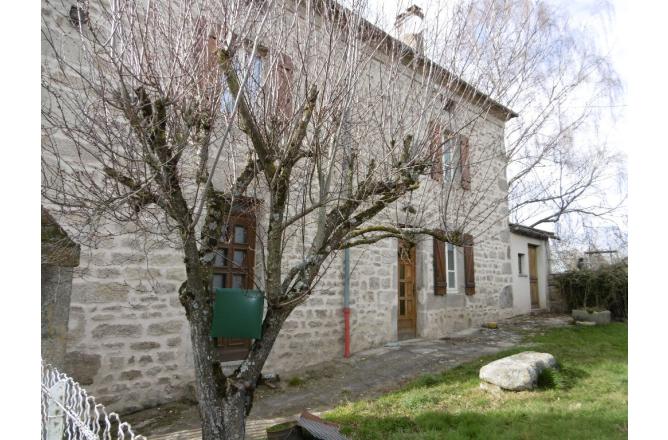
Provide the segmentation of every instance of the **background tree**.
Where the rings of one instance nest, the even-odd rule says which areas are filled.
[[[167,242],[183,253],[186,277],[179,294],[190,328],[203,438],[243,438],[244,425],[263,366],[288,314],[311,295],[339,250],[395,237],[413,240],[421,233],[461,245],[466,234],[479,238],[494,225],[506,224],[508,216],[506,168],[513,166],[512,189],[555,154],[559,141],[575,122],[559,127],[555,113],[560,103],[591,78],[601,78],[610,73],[603,59],[592,63],[591,54],[566,41],[568,29],[552,19],[552,11],[531,2],[470,2],[444,15],[440,26],[423,34],[426,55],[449,69],[448,73],[361,18],[367,10],[366,2],[348,2],[348,10],[331,1],[164,1],[140,3],[129,0],[69,5],[44,1],[43,14],[42,196],[45,204],[58,213],[78,242],[90,245],[131,228],[138,235]],[[245,361],[227,376],[216,359],[210,332],[212,316],[211,271],[228,217],[239,206],[257,213],[259,271],[254,281],[268,302],[260,340],[255,340]],[[501,124],[514,116],[481,94],[479,90],[526,114],[510,123],[505,148],[502,130],[485,132],[489,119]],[[452,139],[475,138],[475,149],[452,148]],[[453,153],[449,167],[442,168],[443,150]],[[548,197],[544,191],[536,191],[538,200]]]

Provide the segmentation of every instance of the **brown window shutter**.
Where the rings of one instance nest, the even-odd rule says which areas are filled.
[[[431,178],[441,183],[443,176],[443,156],[441,130],[440,125],[432,121],[429,125],[430,137],[429,154],[432,159],[432,165],[430,174]]]
[[[460,140],[461,174],[461,187],[466,190],[470,190],[471,186],[471,176],[469,159],[470,153],[469,145],[469,141],[467,137],[461,136]]]
[[[193,55],[197,64],[200,73],[198,74],[199,80],[198,84],[203,90],[207,90],[220,82],[220,70],[218,67],[218,54],[219,42],[217,38],[221,31],[221,24],[209,24],[205,18],[201,17],[197,20],[196,27],[196,41],[193,50]]]
[[[464,234],[464,238],[463,249],[464,252],[465,292],[467,295],[471,295],[475,294],[475,283],[474,260],[473,237],[469,234]]]
[[[439,240],[433,237],[433,241],[434,283],[434,295],[445,295],[447,288],[447,279],[445,255],[445,242]]]
[[[292,87],[293,77],[293,64],[291,58],[285,54],[280,54],[276,67],[276,72],[277,78],[276,82],[277,90],[276,100],[277,106],[277,112],[280,117],[284,119],[288,119],[292,117],[293,107]]]

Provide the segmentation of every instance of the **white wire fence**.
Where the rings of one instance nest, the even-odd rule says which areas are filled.
[[[129,424],[121,421],[119,415],[114,412],[108,412],[102,404],[96,402],[94,397],[89,395],[77,382],[51,365],[42,363],[41,380],[41,440],[147,440],[144,436],[134,434]]]

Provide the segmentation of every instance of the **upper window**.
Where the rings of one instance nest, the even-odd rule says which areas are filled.
[[[260,93],[264,71],[264,58],[256,52],[250,61],[251,51],[244,49],[240,49],[236,54],[233,62],[234,68],[241,82],[244,76],[244,69],[249,68],[248,76],[246,80],[245,92],[251,103],[255,103]],[[231,113],[233,110],[236,97],[227,86],[227,79],[224,74],[222,79],[224,88],[222,104],[222,110]]]
[[[518,274],[521,275],[525,275],[525,254],[521,253],[518,253]]]
[[[456,165],[456,158],[457,148],[458,142],[456,137],[450,137],[443,143],[443,175],[446,182],[450,182],[454,180]]]

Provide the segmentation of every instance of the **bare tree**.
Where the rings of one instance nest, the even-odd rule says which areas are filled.
[[[80,3],[70,9],[46,1],[43,11],[43,120],[42,191],[44,203],[59,212],[81,243],[89,243],[128,227],[173,243],[183,254],[187,277],[178,293],[189,322],[204,439],[241,438],[261,371],[284,322],[292,310],[310,296],[339,249],[370,244],[393,236],[415,241],[420,233],[460,245],[482,238],[490,228],[508,223],[507,168],[515,165],[512,188],[553,155],[559,138],[580,119],[555,127],[554,109],[591,77],[606,74],[604,61],[591,62],[590,55],[564,43],[568,29],[555,27],[550,10],[527,1],[466,3],[444,15],[441,26],[423,34],[426,57],[364,20],[365,2],[350,1],[347,9],[332,1],[161,1],[140,3],[129,0],[112,0],[108,3]],[[262,269],[252,281],[264,293],[267,303],[261,338],[254,341],[246,360],[230,375],[222,373],[210,335],[212,316],[211,272],[221,242],[229,240],[226,218],[239,210],[254,212],[258,220],[256,249]],[[517,115],[488,96],[528,112],[510,124],[504,149],[503,125]],[[567,186],[556,196],[538,189],[536,198],[568,198],[573,190]]]

